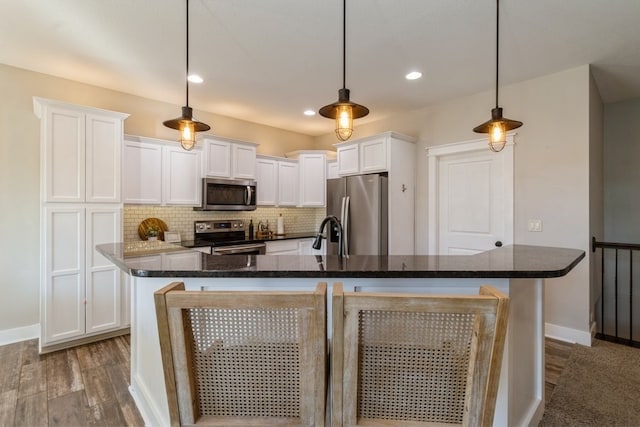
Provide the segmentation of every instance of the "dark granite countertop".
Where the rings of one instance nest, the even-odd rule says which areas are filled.
[[[323,278],[355,277],[368,278],[550,278],[564,276],[586,256],[584,250],[520,245],[506,246],[475,255],[449,256],[445,255],[389,256],[374,256],[354,255],[341,259],[337,256],[254,255],[210,255],[166,243],[164,249],[156,249],[151,253],[143,248],[135,252],[122,243],[97,245],[97,250],[125,272],[138,277],[204,277]]]

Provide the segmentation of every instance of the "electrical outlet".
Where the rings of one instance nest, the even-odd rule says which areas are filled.
[[[536,219],[530,219],[528,222],[528,231],[531,232],[542,232],[542,220]]]

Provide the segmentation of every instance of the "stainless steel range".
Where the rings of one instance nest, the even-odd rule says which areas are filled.
[[[264,242],[258,242],[246,239],[245,234],[245,222],[242,220],[208,220],[194,222],[194,242],[198,249],[209,247],[211,248],[210,253],[221,255],[246,254],[264,254],[266,251],[266,246]]]

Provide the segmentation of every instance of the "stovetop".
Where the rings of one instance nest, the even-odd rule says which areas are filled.
[[[242,220],[208,220],[204,221],[198,221],[194,222],[194,244],[197,246],[205,246],[209,245],[216,246],[226,246],[235,244],[246,243],[245,228],[245,222]]]

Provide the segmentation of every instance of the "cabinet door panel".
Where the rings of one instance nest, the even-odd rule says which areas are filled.
[[[205,175],[213,177],[231,178],[231,145],[229,142],[212,140],[204,140],[205,154]]]
[[[86,332],[87,334],[114,329],[120,327],[122,318],[121,313],[121,300],[120,275],[118,269],[106,269],[102,270],[94,269],[88,274],[87,287],[86,320]]]
[[[298,172],[298,164],[291,162],[278,162],[278,205],[283,206],[295,206],[298,202],[298,183],[299,179]]]
[[[387,144],[386,137],[369,141],[365,141],[360,144],[361,173],[384,172],[388,170],[387,159]]]
[[[103,117],[91,114],[86,114],[86,202],[117,203],[121,202],[121,157],[122,135],[122,121],[117,118]]]
[[[123,157],[123,171],[124,203],[141,204],[161,204],[162,200],[162,171],[161,167],[162,159],[162,153],[161,146],[155,144],[143,143],[131,141],[125,141]]]
[[[85,290],[85,265],[84,252],[85,230],[85,212],[83,208],[71,208],[49,207],[44,209],[45,223],[45,241],[43,257],[45,261],[44,272],[44,281],[42,291],[43,304],[42,341],[46,343],[78,337],[85,333],[85,310],[84,306]]]
[[[338,170],[338,175],[350,175],[359,173],[359,147],[356,143],[351,145],[349,145],[337,148]]]
[[[300,199],[299,204],[302,206],[308,206],[321,207],[325,206],[326,176],[326,157],[322,154],[304,154],[299,157],[300,177]]]
[[[277,203],[278,169],[276,160],[258,158],[256,162],[257,200],[256,199],[258,205],[276,205]]]
[[[45,135],[43,145],[45,184],[45,202],[83,202],[85,195],[85,114],[76,111],[59,108],[48,108],[42,124],[42,131]]]
[[[86,333],[93,333],[120,327],[122,318],[121,309],[121,276],[118,268],[96,251],[95,246],[101,244],[122,241],[122,211],[120,207],[111,208],[87,208],[87,232],[86,261],[87,269],[86,292]]]
[[[198,206],[201,204],[201,193],[202,181],[200,172],[201,158],[201,151],[186,151],[180,148],[167,147],[163,147],[164,155],[163,170],[163,193],[164,191],[163,200],[166,204]]]
[[[232,173],[234,178],[243,179],[255,179],[256,154],[256,148],[252,146],[239,145],[233,144],[233,164]]]

